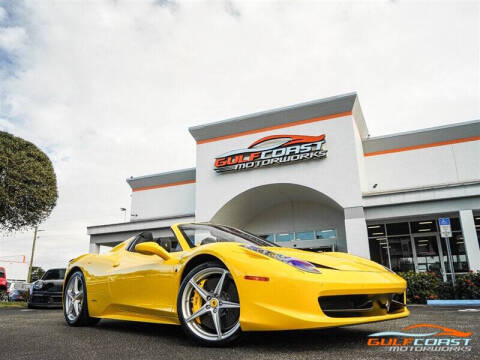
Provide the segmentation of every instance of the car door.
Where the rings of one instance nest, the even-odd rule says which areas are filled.
[[[147,314],[153,312],[163,316],[170,316],[173,310],[173,302],[171,298],[172,289],[175,285],[174,280],[174,265],[167,262],[156,255],[146,255],[135,252],[134,248],[137,243],[130,247],[122,250],[112,267],[109,273],[109,287],[112,306],[118,311],[125,313]]]

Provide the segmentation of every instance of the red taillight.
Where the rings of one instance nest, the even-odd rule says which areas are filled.
[[[247,280],[265,281],[269,281],[269,278],[268,277],[254,276],[245,275],[244,278]]]

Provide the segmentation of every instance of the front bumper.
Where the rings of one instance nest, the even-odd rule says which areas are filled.
[[[404,280],[391,272],[366,272],[330,270],[322,269],[322,274],[308,274],[300,271],[294,276],[288,275],[271,277],[269,282],[250,281],[236,278],[236,282],[239,289],[241,307],[240,322],[243,331],[286,330],[311,329],[343,326],[390,320],[407,317],[409,312],[405,305],[389,309],[384,308],[381,301],[373,301],[371,310],[349,316],[329,316],[323,311],[318,298],[345,295],[365,295],[371,298],[384,298],[383,294],[396,294],[405,292],[406,284]]]
[[[28,303],[28,307],[62,307],[62,293],[60,292],[36,291],[34,291],[30,296]]]

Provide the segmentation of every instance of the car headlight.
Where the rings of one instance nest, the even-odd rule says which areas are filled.
[[[33,286],[33,287],[35,290],[39,290],[43,288],[44,284],[42,280],[39,280],[35,282]]]
[[[244,245],[245,248],[277,260],[294,267],[300,270],[312,273],[321,274],[321,272],[315,266],[310,263],[306,261],[276,253],[256,246],[250,245]]]

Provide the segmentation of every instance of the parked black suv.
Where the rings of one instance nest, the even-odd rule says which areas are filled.
[[[28,308],[51,307],[62,307],[62,288],[66,270],[65,268],[58,268],[56,269],[51,269],[45,272],[41,279],[34,282],[30,288],[30,294],[28,302]]]

